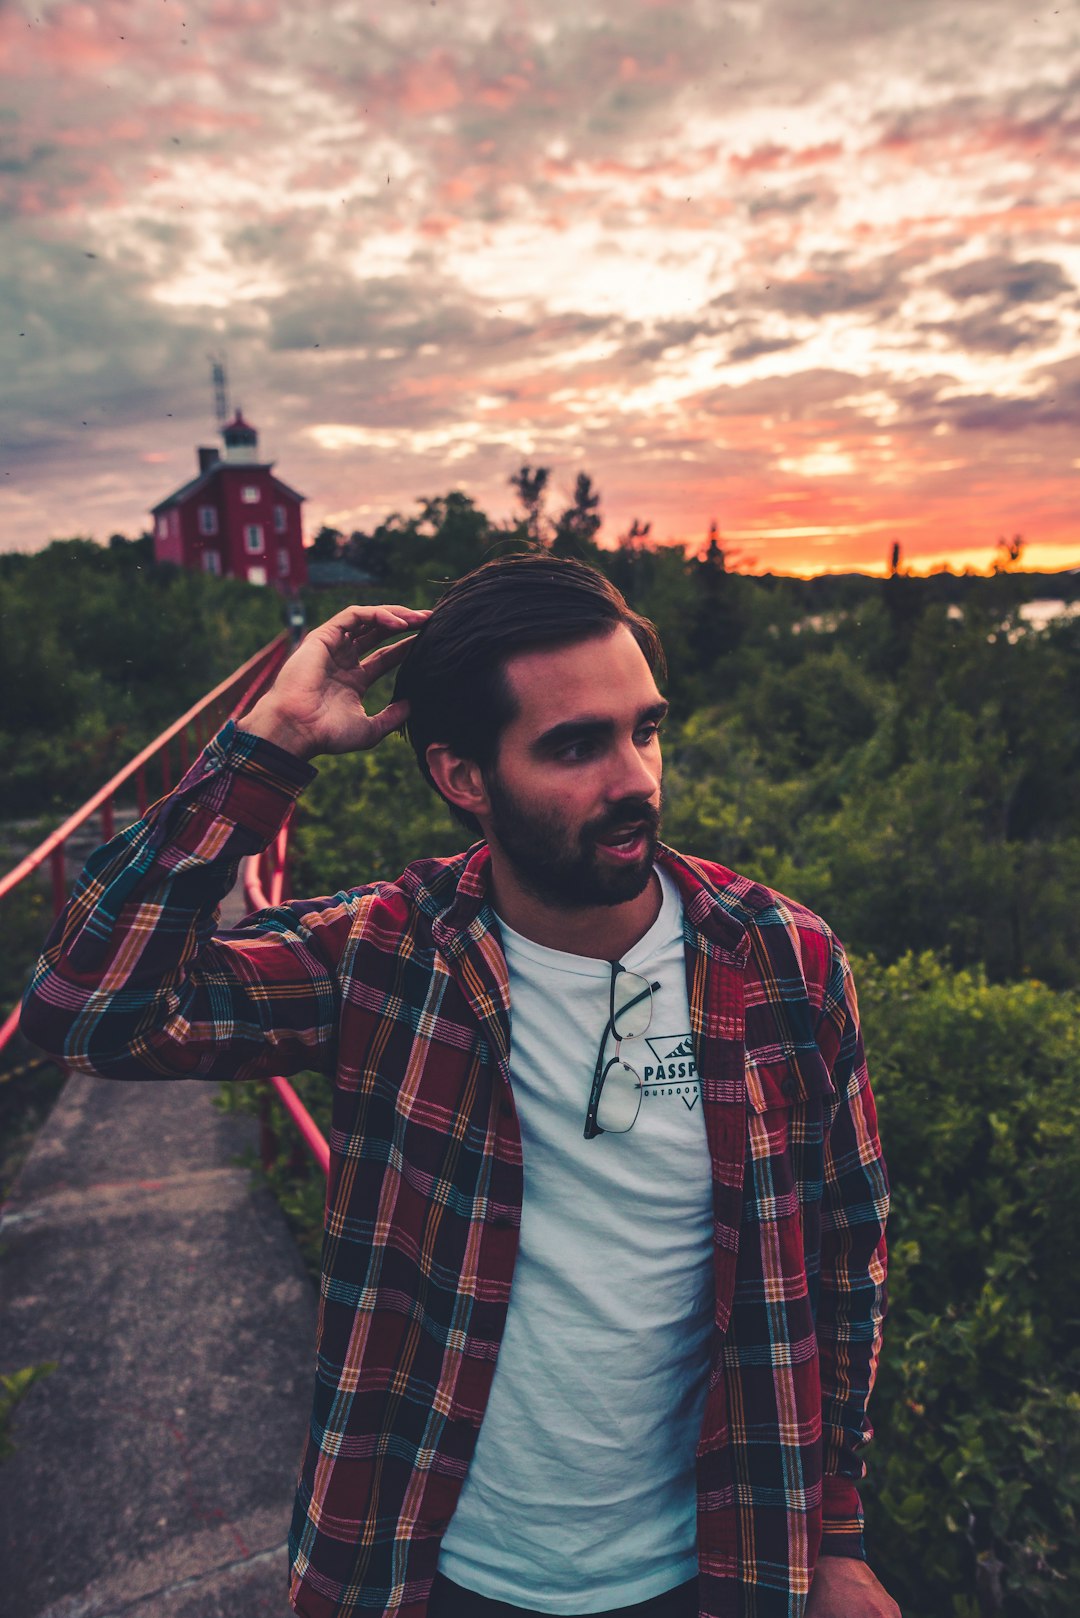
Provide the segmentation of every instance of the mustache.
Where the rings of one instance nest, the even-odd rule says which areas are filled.
[[[661,815],[657,806],[647,800],[627,798],[615,804],[601,817],[585,825],[582,829],[582,840],[594,843],[602,838],[604,834],[631,825],[641,825],[653,836],[659,831]]]

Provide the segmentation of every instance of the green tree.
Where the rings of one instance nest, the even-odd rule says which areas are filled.
[[[602,523],[599,510],[600,498],[588,473],[579,471],[576,479],[573,500],[557,519],[551,543],[552,551],[557,555],[593,560],[596,550],[594,538]]]
[[[336,561],[342,552],[344,537],[340,531],[332,527],[323,525],[315,536],[309,551],[309,560],[318,563]]]
[[[1075,1256],[1080,1243],[1080,1004],[1036,982],[991,985],[982,970],[954,973],[928,952],[884,967],[862,960],[856,968],[868,1054],[894,1191],[890,1225],[890,1311],[873,1413],[877,1430],[866,1493],[871,1554],[908,1618],[954,1613],[971,1618],[1067,1618],[1080,1576],[1080,1348],[1075,1329]]]
[[[526,464],[509,478],[509,483],[516,491],[525,514],[525,526],[527,535],[534,545],[541,543],[545,536],[543,510],[545,496],[550,476],[550,469],[538,466],[534,469]]]

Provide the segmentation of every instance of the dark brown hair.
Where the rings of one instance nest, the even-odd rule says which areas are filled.
[[[514,704],[504,675],[507,659],[522,652],[571,644],[611,632],[622,623],[632,632],[655,677],[663,678],[667,669],[656,626],[633,611],[617,588],[598,570],[574,559],[534,553],[501,557],[484,564],[450,585],[417,635],[399,669],[393,698],[409,700],[410,712],[403,731],[412,745],[423,777],[434,787],[426,759],[427,748],[438,741],[487,770],[496,760],[501,733],[514,716]],[[454,816],[473,833],[481,830],[474,816],[450,804]]]

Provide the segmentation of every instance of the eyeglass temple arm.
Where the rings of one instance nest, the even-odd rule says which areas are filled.
[[[650,984],[620,1008],[620,1015],[635,1006],[648,995],[659,990],[661,986],[658,980]],[[609,1030],[614,1031],[614,1016],[609,1022]]]

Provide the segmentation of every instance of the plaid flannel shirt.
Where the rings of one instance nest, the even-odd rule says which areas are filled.
[[[423,1618],[440,1551],[483,1417],[510,1294],[522,1200],[522,1159],[511,1072],[508,975],[486,895],[488,849],[412,865],[397,879],[310,901],[293,900],[217,932],[217,906],[234,881],[239,859],[266,846],[314,769],[230,724],[208,746],[176,790],[91,857],[47,943],[25,998],[23,1031],[71,1067],[112,1078],[237,1080],[319,1067],[334,1079],[314,1405],[291,1531],[292,1601],[302,1618],[381,1613]],[[691,1022],[713,1168],[715,1317],[707,1401],[697,1455],[700,1612],[710,1618],[800,1618],[819,1553],[862,1556],[859,1480],[884,1309],[886,1185],[849,967],[831,931],[812,913],[722,867],[662,848],[658,857],[682,890]]]

